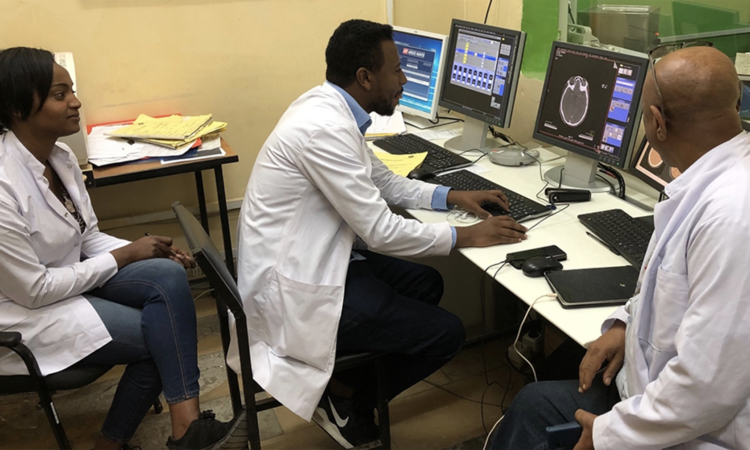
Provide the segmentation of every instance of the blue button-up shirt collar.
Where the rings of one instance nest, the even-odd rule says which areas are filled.
[[[357,126],[362,134],[364,135],[368,127],[372,124],[372,120],[370,116],[346,90],[330,82],[326,81],[325,83],[338,91],[343,96],[355,119]]]

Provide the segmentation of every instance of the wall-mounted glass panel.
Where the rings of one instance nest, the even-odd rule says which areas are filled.
[[[715,47],[734,59],[738,52],[750,52],[750,1],[743,0],[571,0],[571,21],[575,20],[577,25],[590,28],[592,35],[602,43],[642,52],[659,43],[680,42],[690,40],[707,40],[713,42]],[[576,31],[571,38],[576,39]]]

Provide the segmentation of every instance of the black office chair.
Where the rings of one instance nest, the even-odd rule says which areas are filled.
[[[198,220],[178,201],[171,204],[195,260],[210,282],[217,305],[223,348],[226,355],[230,339],[227,308],[231,311],[235,319],[245,404],[247,411],[250,446],[251,450],[260,450],[260,436],[257,416],[258,412],[282,406],[276,399],[270,398],[255,401],[255,393],[264,391],[254,380],[252,374],[246,318],[235,279],[231,275],[218,250]],[[391,449],[385,358],[386,354],[376,353],[363,353],[343,356],[336,358],[334,371],[340,371],[371,364],[376,366],[378,383],[378,413],[380,437],[380,448]],[[227,375],[230,395],[235,416],[239,414],[243,409],[237,374],[227,365]]]
[[[23,336],[18,332],[0,332],[0,347],[8,348],[20,356],[26,365],[29,375],[0,376],[0,395],[9,395],[36,392],[40,400],[40,405],[44,409],[60,450],[70,450],[71,446],[57,413],[51,395],[57,391],[77,389],[92,383],[113,367],[108,365],[74,365],[69,368],[53,374],[42,376],[36,359],[31,351],[21,341]],[[163,405],[157,400],[153,407],[157,414],[163,411]]]

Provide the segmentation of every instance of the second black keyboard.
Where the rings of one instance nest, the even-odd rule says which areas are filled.
[[[629,262],[639,269],[643,263],[650,239],[654,229],[653,224],[653,216],[634,218],[619,208],[592,213],[578,215],[579,220],[603,241],[618,252]]]
[[[498,204],[490,202],[486,202],[480,205],[494,216],[503,215],[508,215],[518,222],[529,220],[550,214],[552,210],[546,206],[532,200],[494,183],[472,172],[465,170],[458,171],[438,176],[429,181],[458,190],[501,190],[507,196],[509,203],[510,211],[509,213],[502,209]]]
[[[421,167],[431,173],[438,173],[444,170],[470,166],[473,162],[427,140],[412,134],[401,134],[388,137],[374,141],[373,144],[392,154],[411,154],[427,152],[427,156]]]

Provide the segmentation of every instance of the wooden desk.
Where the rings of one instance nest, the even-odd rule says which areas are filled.
[[[236,276],[235,271],[225,190],[222,166],[226,164],[238,162],[239,158],[229,144],[222,138],[220,144],[226,155],[192,161],[189,160],[163,165],[159,159],[139,161],[103,167],[83,168],[87,188],[93,188],[186,173],[193,172],[195,176],[200,212],[200,220],[205,230],[209,233],[209,227],[203,181],[202,170],[214,169],[215,175],[226,263],[232,276]]]

